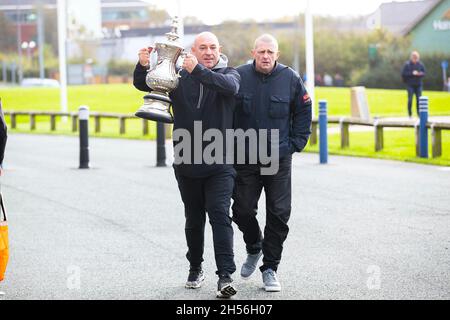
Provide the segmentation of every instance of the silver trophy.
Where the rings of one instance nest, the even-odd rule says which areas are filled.
[[[178,19],[175,17],[172,24],[172,31],[166,34],[167,38],[165,42],[155,44],[154,49],[157,55],[157,62],[155,66],[149,69],[146,79],[146,84],[153,90],[148,95],[144,96],[144,105],[136,112],[135,116],[148,120],[166,123],[173,123],[173,117],[169,110],[172,102],[168,94],[178,87],[180,75],[176,70],[176,63],[180,56],[185,55],[183,47],[179,44],[178,25]]]

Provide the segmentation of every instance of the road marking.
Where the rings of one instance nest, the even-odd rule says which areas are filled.
[[[443,168],[439,168],[440,171],[450,172],[450,167],[445,167]]]

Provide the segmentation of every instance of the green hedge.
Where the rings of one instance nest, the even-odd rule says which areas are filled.
[[[405,86],[402,80],[401,71],[406,60],[403,56],[398,56],[394,58],[385,58],[381,60],[373,67],[366,67],[365,71],[356,79],[356,84],[365,86],[371,88],[377,88],[390,89],[401,88]],[[424,79],[424,87],[428,90],[443,90],[443,80],[441,62],[444,60],[450,61],[450,55],[438,54],[432,55],[423,55],[421,59],[425,66],[427,73]]]

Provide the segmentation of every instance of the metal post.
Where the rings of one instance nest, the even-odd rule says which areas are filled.
[[[11,82],[13,85],[16,84],[16,74],[17,66],[15,62],[13,62],[10,67],[11,69]],[[20,84],[20,79],[19,82]]]
[[[293,63],[293,69],[300,74],[300,54],[299,41],[300,37],[299,33],[300,27],[300,15],[296,16],[298,17],[294,17],[293,27],[294,29],[294,53],[293,51],[294,56]]]
[[[19,85],[22,82],[23,78],[22,57],[22,47],[21,49],[22,41],[22,25],[21,0],[17,0],[17,8],[16,12],[17,18],[17,40],[18,60],[18,81]],[[15,74],[14,77],[14,82],[12,83],[15,83]],[[14,74],[16,70],[14,67]]]
[[[79,125],[80,131],[79,129],[80,143],[80,165],[79,169],[89,169],[89,145],[88,141],[89,137],[89,107],[85,106],[79,106]]]
[[[164,123],[158,122],[157,123],[157,167],[165,167],[166,165],[166,161],[165,142],[165,127]]]
[[[428,130],[427,126],[428,120],[429,100],[428,97],[421,96],[419,102],[420,125],[420,157],[423,158],[428,158]]]
[[[2,60],[2,80],[5,85],[7,84],[7,64],[5,60]]]
[[[61,112],[68,112],[67,83],[67,72],[66,49],[67,23],[66,0],[57,0],[57,10],[58,32],[58,47],[59,63],[60,85],[60,98]],[[67,121],[67,117],[62,117],[63,121]]]
[[[320,163],[323,164],[327,164],[328,162],[328,152],[327,129],[327,101],[323,100],[319,101],[319,127],[320,135],[319,139],[320,159]]]
[[[314,38],[313,21],[313,17],[311,7],[311,0],[306,0],[305,19],[305,39],[306,61],[306,70],[307,82],[306,84],[308,93],[314,104],[315,98],[315,73],[314,50]],[[315,109],[313,104],[312,111],[312,116],[314,116]]]
[[[38,2],[37,23],[37,34],[38,38],[37,40],[38,42],[37,47],[38,45],[39,59],[39,71],[40,79],[44,79],[45,77],[44,56],[44,46],[45,42],[44,35],[44,13],[42,0]]]

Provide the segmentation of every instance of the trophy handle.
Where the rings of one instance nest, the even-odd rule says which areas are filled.
[[[147,47],[149,54],[149,67],[148,72],[154,68],[154,66],[152,64],[152,54],[155,55],[156,53],[155,49],[154,51],[154,46],[149,46]]]
[[[181,58],[183,59],[187,56],[188,52],[184,50],[183,51],[180,55]],[[178,72],[177,75],[178,78],[181,78],[181,71],[184,69],[181,67]]]

